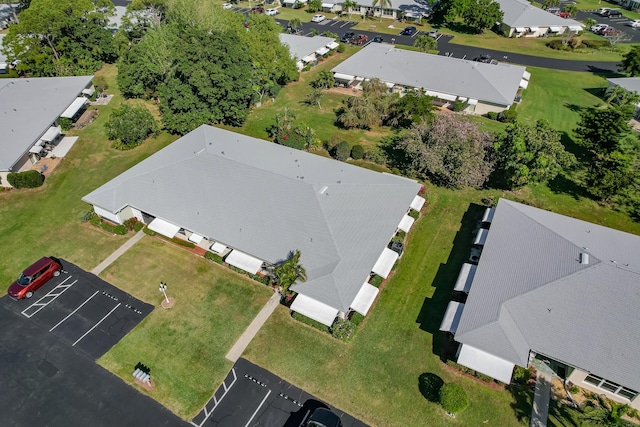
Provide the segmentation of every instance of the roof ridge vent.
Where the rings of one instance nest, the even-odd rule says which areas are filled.
[[[323,195],[324,194],[325,194],[328,189],[328,186],[324,186],[319,190],[319,194]]]
[[[589,254],[585,252],[581,252],[580,255],[580,264],[584,265],[588,265],[589,263]]]

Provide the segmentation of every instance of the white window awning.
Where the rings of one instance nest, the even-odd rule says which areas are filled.
[[[379,292],[379,289],[369,283],[365,282],[356,296],[352,303],[350,307],[357,312],[365,316],[368,312],[371,306],[375,300]]]
[[[393,88],[395,85],[395,83],[388,82],[384,82],[384,83],[387,87],[388,88]]]
[[[329,8],[329,9],[333,8],[334,4],[332,3],[322,3],[322,8]]]
[[[524,27],[516,27],[516,29],[515,29],[517,33],[521,33],[526,31],[526,28]]]
[[[488,230],[486,229],[480,228],[482,229],[479,229],[474,240],[473,244],[482,246],[485,244],[488,234]]]
[[[413,200],[410,206],[410,208],[411,208],[419,212],[422,208],[425,202],[424,198],[418,195],[416,195]]]
[[[35,145],[29,149],[29,153],[35,154],[39,154],[42,153],[43,149],[43,147],[39,145]]]
[[[60,116],[60,117],[67,118],[73,118],[76,114],[84,105],[87,100],[87,98],[83,97],[77,97],[72,103]]]
[[[88,96],[92,96],[95,92],[95,88],[93,85],[88,88],[83,89],[82,92],[84,94]]]
[[[355,76],[341,73],[335,73],[334,75],[334,79],[349,81],[350,82],[354,80],[355,78]]]
[[[300,60],[304,63],[308,63],[314,61],[316,59],[315,54],[311,54],[306,56]]]
[[[398,230],[399,229],[407,233],[408,233],[412,226],[415,221],[415,219],[408,215],[404,215],[398,226]]]
[[[537,32],[541,29],[538,27],[529,27],[530,32]]]
[[[549,29],[549,31],[553,33],[557,33],[562,31],[562,27],[556,26],[550,26]]]
[[[290,307],[291,310],[301,314],[319,322],[327,326],[331,326],[337,315],[339,310],[336,309],[307,296],[300,294],[298,294]]]
[[[478,100],[476,99],[469,99],[468,102],[469,105],[476,105],[478,104]]]
[[[199,244],[204,238],[204,237],[195,233],[192,233],[188,238],[188,240],[196,244]]]
[[[55,140],[61,133],[61,127],[57,126],[53,126],[48,129],[40,139],[41,140],[46,142],[50,142]]]
[[[486,208],[482,220],[483,223],[489,223],[489,225],[492,221],[495,213],[495,208]]]
[[[531,74],[529,72],[525,71],[524,70],[523,76],[522,78],[526,80],[530,80]]]
[[[529,82],[527,80],[523,79],[521,79],[519,86],[520,87],[524,89],[526,89],[528,86]]]
[[[583,30],[583,27],[581,26],[570,26],[568,27],[570,31],[576,31],[578,32]]]
[[[454,333],[455,334],[464,308],[464,304],[454,301],[450,301],[448,305],[444,316],[439,329],[441,331]]]
[[[326,47],[332,50],[337,48],[339,45],[339,43],[332,41],[326,45]]]
[[[477,267],[478,266],[468,263],[464,263],[460,271],[456,282],[454,287],[454,291],[463,292],[468,294],[472,285],[473,280]]]
[[[170,223],[159,218],[155,218],[148,226],[149,229],[172,239],[180,229],[180,227],[176,225]]]
[[[463,343],[458,356],[457,363],[501,381],[505,383],[510,383],[515,364]]]
[[[329,49],[326,47],[322,47],[315,51],[316,54],[321,56],[329,52]]]
[[[372,269],[373,273],[378,275],[385,279],[387,278],[396,261],[399,257],[398,253],[388,248],[385,248]]]
[[[459,96],[458,99],[459,101],[466,102],[468,98],[466,97]]]
[[[227,246],[223,244],[218,242],[214,242],[210,247],[210,250],[218,254],[223,254],[224,252],[227,248]]]
[[[458,96],[439,92],[427,90],[426,93],[429,96],[434,96],[440,99],[448,100],[450,101],[454,101],[458,98],[456,97]]]
[[[225,259],[225,262],[229,264],[245,271],[251,274],[255,274],[262,268],[263,261],[259,259],[234,249],[230,253]]]

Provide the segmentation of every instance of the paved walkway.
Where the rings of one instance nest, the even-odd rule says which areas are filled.
[[[90,272],[94,274],[98,275],[105,269],[122,255],[136,243],[146,235],[141,229],[135,236],[131,238],[124,244],[110,255],[96,267]]]
[[[225,357],[232,362],[236,362],[254,337],[279,304],[280,299],[280,295],[277,291],[269,300],[229,351]]]
[[[537,371],[537,379],[535,389],[532,413],[531,418],[530,427],[543,427],[547,426],[551,386],[552,382],[552,376],[544,372]]]

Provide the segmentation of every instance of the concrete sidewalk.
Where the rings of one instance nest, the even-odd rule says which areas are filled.
[[[229,351],[225,357],[232,362],[236,362],[254,337],[273,312],[278,305],[280,300],[280,295],[277,291],[265,305]]]
[[[547,425],[552,377],[545,372],[537,371],[537,377],[534,396],[530,427],[544,427]]]
[[[105,269],[122,255],[136,243],[146,235],[141,229],[135,236],[131,238],[124,244],[110,255],[91,271],[92,274],[98,275]]]

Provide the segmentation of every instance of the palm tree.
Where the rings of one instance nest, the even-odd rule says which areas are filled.
[[[287,292],[290,286],[294,284],[298,281],[304,282],[307,278],[306,270],[302,266],[300,263],[300,258],[301,254],[299,250],[295,250],[289,254],[289,258],[276,267],[274,271],[275,277],[275,281],[281,289],[283,293]]]
[[[289,21],[289,26],[292,30],[293,32],[297,33],[298,29],[298,28],[302,26],[302,23],[300,19],[298,18],[294,18]]]
[[[623,419],[623,416],[631,410],[630,406],[626,404],[620,405],[601,396],[597,396],[597,402],[590,401],[581,417],[584,420],[592,424],[608,427],[632,427],[635,425]]]
[[[352,8],[354,8],[358,6],[358,2],[357,4],[354,0],[346,0],[342,3],[343,11],[346,9],[347,14],[350,19],[351,17]]]
[[[390,8],[392,7],[392,1],[390,0],[373,0],[372,3],[372,8],[376,8],[379,4],[380,10],[380,20],[381,22],[382,18],[383,11],[385,7]]]

